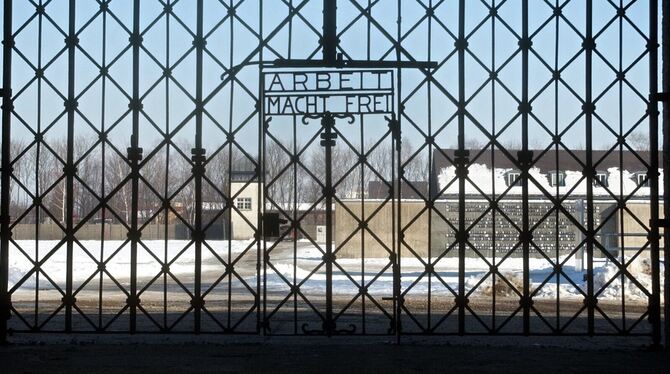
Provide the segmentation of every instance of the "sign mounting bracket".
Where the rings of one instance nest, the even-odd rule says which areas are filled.
[[[339,43],[339,39],[337,35],[337,0],[323,0],[323,36],[320,41],[323,47],[323,60],[309,59],[278,59],[273,62],[273,67],[280,68],[357,68],[377,69],[390,68],[396,68],[434,69],[438,66],[437,62],[431,61],[386,61],[364,60],[344,60],[342,53],[337,53]]]

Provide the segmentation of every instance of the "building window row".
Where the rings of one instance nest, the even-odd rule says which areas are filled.
[[[563,171],[549,171],[546,175],[551,187],[562,187],[566,186],[566,173]],[[520,180],[521,176],[520,172],[514,170],[507,172],[504,176],[505,182],[508,187],[521,185]],[[594,186],[599,187],[609,187],[609,173],[605,171],[598,171],[593,182]],[[649,181],[646,173],[642,172],[634,173],[634,180],[638,186],[645,187],[649,187]]]

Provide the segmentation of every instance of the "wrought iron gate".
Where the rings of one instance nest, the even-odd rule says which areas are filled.
[[[285,230],[266,230],[277,232],[276,238],[266,235],[264,255],[264,324],[266,334],[322,334],[326,335],[364,333],[388,334],[396,329],[393,289],[375,290],[375,281],[384,276],[396,278],[393,273],[397,247],[394,233],[378,234],[368,226],[386,209],[389,224],[393,225],[393,213],[387,210],[396,204],[393,189],[398,152],[397,123],[395,119],[394,72],[389,70],[345,70],[328,71],[277,71],[264,73],[264,151],[265,176],[263,208],[268,216],[274,211],[273,222],[286,222]],[[366,213],[366,182],[373,176],[386,192],[382,202]],[[369,264],[366,252],[366,234],[383,247],[383,264]],[[289,301],[293,301],[293,315],[288,329],[272,328],[282,309]],[[292,279],[287,279],[279,268],[282,248],[292,250],[292,259],[282,264],[292,266]],[[288,195],[274,186],[287,177],[292,179]],[[319,276],[323,276],[322,289],[305,290]],[[384,171],[370,159],[376,156],[391,166]],[[334,297],[333,287],[349,290],[350,294],[343,297]],[[306,165],[306,156],[309,152],[318,154],[316,164]],[[321,227],[325,235],[319,238],[307,230]],[[336,261],[345,251],[354,259]],[[278,149],[286,160],[276,165],[280,159],[272,149]],[[336,226],[336,213],[338,221],[350,220],[352,224]],[[298,275],[300,267],[307,267],[308,274]],[[334,275],[345,279],[334,286]],[[280,278],[280,286],[273,285],[272,277]],[[314,251],[312,261],[303,259]],[[301,191],[311,183],[313,190]],[[285,242],[287,236],[291,239],[288,249]],[[340,233],[336,243],[335,227]],[[305,316],[304,309],[315,314]],[[281,89],[273,92],[273,85]]]
[[[670,314],[661,319],[661,293],[670,301],[666,248],[670,232],[660,242],[659,229],[667,225],[668,180],[658,172],[670,166],[670,132],[665,130],[662,157],[659,151],[659,103],[668,101],[668,43],[663,43],[663,89],[659,90],[659,14],[670,7],[669,1],[391,0],[211,0],[91,0],[3,1],[2,172],[0,202],[0,334],[26,332],[310,334],[476,334],[649,336],[656,345],[670,336]],[[307,85],[338,73],[340,87]],[[326,101],[337,96],[344,110],[334,110]],[[290,87],[281,82],[281,73],[295,78]],[[391,86],[380,86],[383,73],[391,77]],[[670,123],[665,105],[662,126]],[[378,78],[378,87],[363,87]]]

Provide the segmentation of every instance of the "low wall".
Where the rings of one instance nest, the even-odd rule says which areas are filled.
[[[345,209],[340,205],[335,205],[336,224],[334,232],[335,247],[340,249],[338,257],[350,258],[371,257],[388,257],[389,253],[384,247],[392,248],[394,222],[392,218],[392,206],[389,201],[381,208],[382,201],[370,200],[362,206],[360,201],[344,201]],[[456,240],[452,225],[458,227],[458,201],[444,200],[435,202],[435,210],[424,209],[425,202],[417,200],[406,200],[401,203],[400,219],[404,228],[400,252],[402,257],[427,257],[429,253],[433,257],[438,256],[452,246],[453,256],[458,255],[458,248],[453,246]],[[465,208],[465,222],[470,234],[469,240],[474,248],[467,246],[466,256],[484,255],[489,257],[495,252],[497,257],[501,257],[513,250],[511,257],[520,257],[523,253],[518,245],[520,232],[514,226],[521,227],[523,214],[520,201],[504,200],[498,204],[504,215],[496,211],[495,220],[490,210],[485,214],[490,202],[469,200]],[[544,252],[550,255],[556,254],[557,239],[559,253],[566,254],[575,249],[583,239],[582,232],[565,214],[554,212],[545,217],[554,205],[544,201],[531,201],[529,208],[529,222],[533,229],[533,242]],[[621,245],[619,217],[610,217],[611,211],[617,206],[612,202],[594,202],[594,224],[598,227],[597,238],[607,249],[615,253]],[[643,247],[647,240],[644,228],[628,212],[623,215],[624,247],[633,249]],[[563,208],[576,220],[586,224],[585,205],[579,199],[563,201]],[[642,222],[649,222],[649,202],[640,201],[627,203],[628,209]],[[377,237],[368,232],[351,235],[360,225],[351,213],[357,217],[369,216],[378,209],[379,211],[367,226]],[[531,248],[530,257],[542,256],[535,249]],[[600,222],[609,217],[608,221],[601,227]]]
[[[65,237],[63,230],[57,224],[18,224],[12,228],[12,237],[16,240],[28,240],[35,239],[38,231],[40,240],[59,240]],[[120,224],[85,224],[76,232],[75,237],[79,240],[98,240],[102,237],[106,240],[123,240],[127,239],[127,231],[126,227]],[[161,240],[166,238],[165,225],[149,225],[142,230],[142,238],[148,240]],[[167,239],[179,239],[177,232],[177,225],[173,224],[167,226]]]

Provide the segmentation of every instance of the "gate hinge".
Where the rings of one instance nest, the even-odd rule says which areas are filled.
[[[650,226],[654,227],[654,223],[656,223],[656,226],[660,228],[666,228],[670,227],[670,221],[669,221],[666,219],[658,219],[656,220],[650,220]]]
[[[3,97],[4,97],[4,92],[5,92],[3,88],[0,88],[0,96]]]
[[[651,101],[662,102],[666,102],[670,101],[670,93],[664,92],[660,92],[662,93],[654,93],[650,95],[650,99]]]

